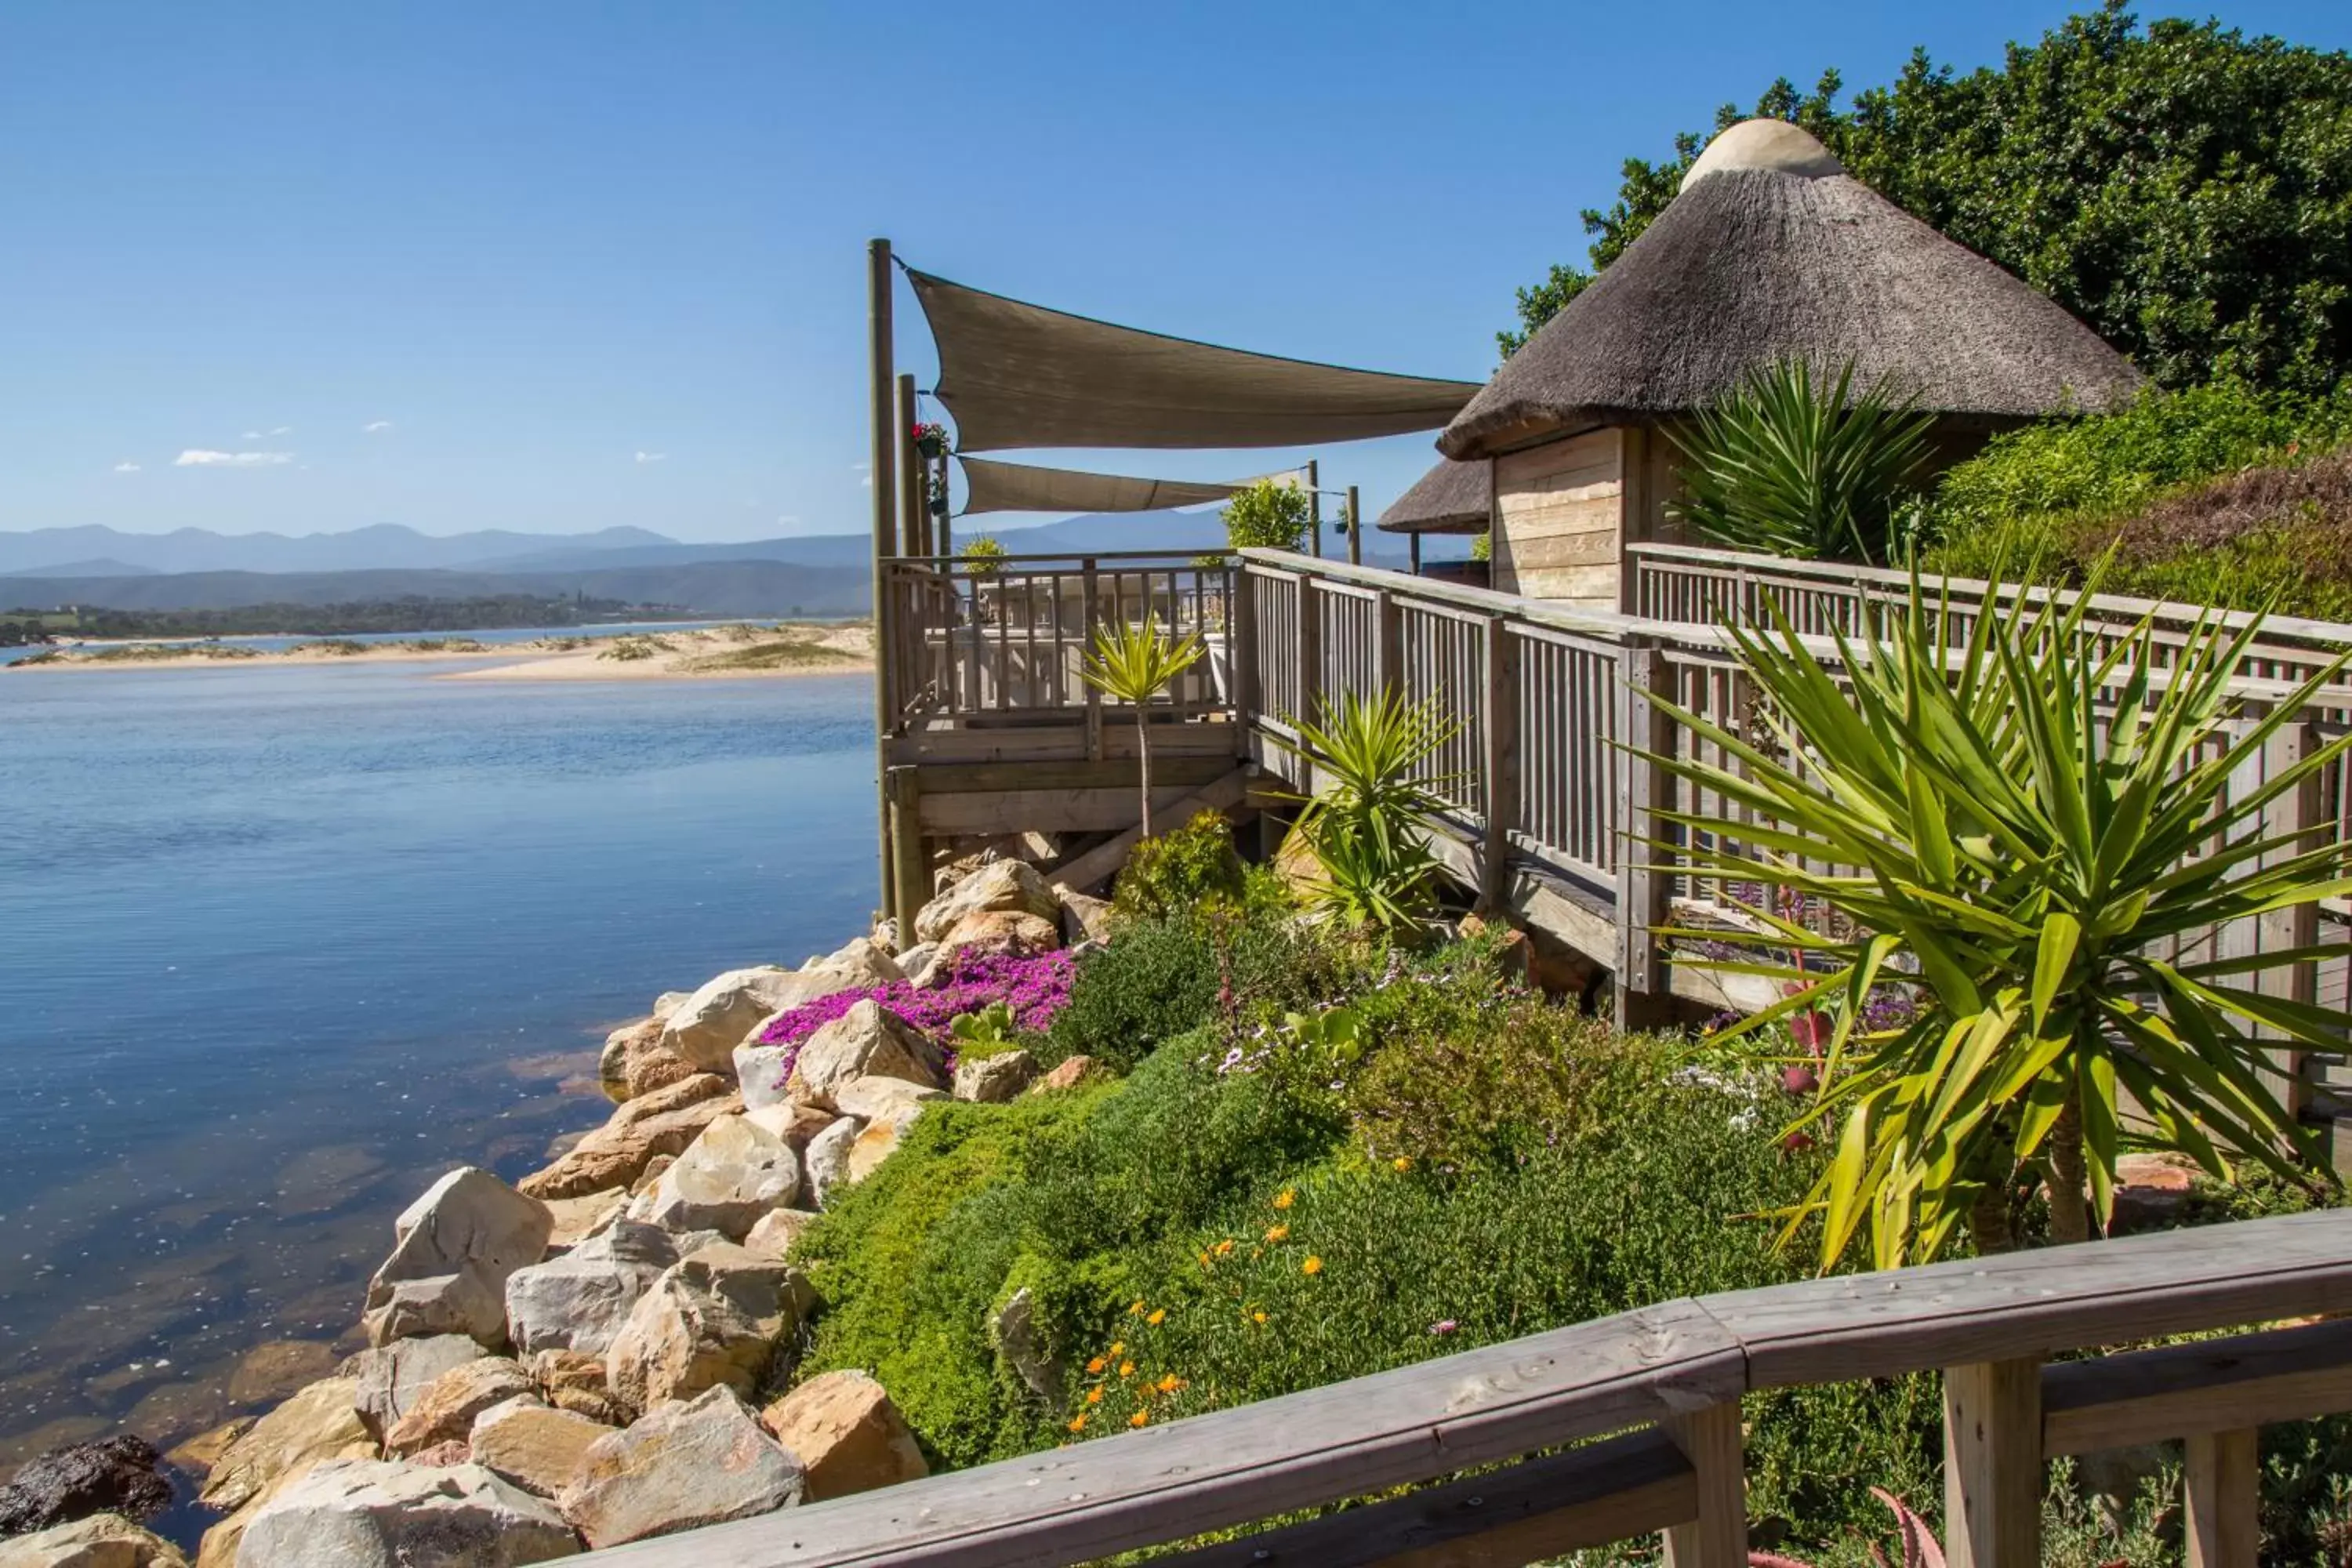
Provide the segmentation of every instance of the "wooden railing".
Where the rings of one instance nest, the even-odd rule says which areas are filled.
[[[2352,1213],[2336,1210],[1676,1300],[1361,1378],[886,1489],[592,1554],[620,1568],[788,1568],[882,1563],[1027,1568],[1192,1542],[1167,1561],[1198,1564],[1517,1563],[1661,1531],[1674,1568],[1731,1568],[1747,1561],[1740,1397],[1754,1391],[1940,1371],[1944,1376],[1946,1538],[1953,1568],[2038,1568],[2045,1460],[2055,1456],[2185,1439],[2187,1546],[2191,1568],[2252,1568],[2258,1532],[2256,1440],[2260,1426],[2352,1409],[2352,1323],[2294,1321],[2352,1312]],[[2137,1342],[2286,1321],[2295,1326],[2159,1348],[2125,1349]],[[1357,1505],[1211,1544],[1199,1538],[1344,1503]]]

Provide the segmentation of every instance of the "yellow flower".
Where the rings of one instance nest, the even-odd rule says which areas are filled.
[[[1091,1374],[1098,1374],[1104,1371],[1108,1363],[1105,1358],[1101,1356],[1097,1356],[1091,1359],[1087,1364],[1087,1372]]]
[[[1392,1163],[1393,1169],[1400,1173],[1410,1170],[1412,1163],[1410,1157],[1399,1156]]]
[[[1139,1298],[1133,1302],[1129,1310],[1129,1315],[1134,1316],[1141,1316],[1145,1310],[1146,1303]]]
[[[1295,1190],[1286,1188],[1272,1200],[1272,1206],[1279,1210],[1288,1210],[1293,1205],[1296,1197]]]
[[[1204,1268],[1211,1266],[1212,1260],[1211,1255],[1208,1251],[1204,1250],[1198,1255],[1198,1261]]]
[[[1269,1227],[1265,1234],[1265,1240],[1269,1243],[1279,1243],[1288,1238],[1291,1228],[1286,1223]]]
[[[1157,1327],[1164,1321],[1167,1314],[1165,1309],[1156,1310],[1150,1313],[1146,1321],[1149,1325]]]
[[[1228,1238],[1220,1241],[1214,1249],[1216,1256],[1221,1258],[1230,1255],[1236,1245],[1233,1239]]]
[[[1115,1357],[1120,1355],[1124,1350],[1123,1342],[1115,1342],[1109,1349],[1108,1355]]]
[[[1089,1405],[1100,1403],[1104,1391],[1101,1386],[1097,1386],[1089,1390],[1087,1398],[1087,1402]]]
[[[1255,1324],[1263,1325],[1268,1321],[1267,1315],[1262,1309],[1252,1312],[1252,1320]]]
[[[1171,1394],[1180,1390],[1186,1385],[1184,1381],[1171,1373],[1162,1376],[1155,1385],[1161,1394]]]
[[[1124,1378],[1131,1377],[1135,1371],[1135,1364],[1130,1361],[1121,1363],[1118,1368],[1118,1375]]]
[[[1082,1413],[1069,1421],[1067,1425],[1067,1430],[1073,1433],[1082,1432],[1087,1423],[1087,1416]]]
[[[1148,1412],[1141,1410],[1137,1410],[1129,1419],[1129,1425],[1132,1427],[1140,1427],[1146,1425],[1149,1419]]]
[[[1310,1256],[1302,1263],[1302,1273],[1311,1276],[1322,1271],[1323,1264],[1319,1257]]]

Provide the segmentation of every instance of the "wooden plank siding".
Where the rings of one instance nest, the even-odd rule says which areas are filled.
[[[1618,569],[1624,494],[1624,445],[1621,430],[1606,427],[1493,458],[1496,519],[1494,536],[1492,578],[1496,591],[1614,611],[1618,606]]]

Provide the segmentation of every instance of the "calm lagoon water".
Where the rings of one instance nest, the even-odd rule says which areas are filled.
[[[0,1468],[48,1445],[121,1426],[166,1446],[275,1395],[355,1345],[360,1296],[401,1206],[451,1163],[482,1163],[511,1179],[541,1162],[551,1139],[604,1119],[593,1068],[604,1030],[730,965],[800,960],[857,934],[874,901],[869,685],[866,677],[546,686],[439,681],[446,664],[0,674]]]

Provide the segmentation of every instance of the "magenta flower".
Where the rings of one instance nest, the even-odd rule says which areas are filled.
[[[919,989],[908,980],[848,990],[805,1004],[777,1016],[761,1034],[761,1043],[796,1047],[823,1026],[845,1016],[861,1001],[870,1000],[923,1034],[945,1052],[950,1072],[954,1064],[951,1020],[1001,1001],[1011,1010],[1017,1030],[1042,1033],[1068,1002],[1074,964],[1066,949],[1032,956],[957,954],[945,973],[935,972],[929,984]],[[782,1065],[782,1077],[788,1080],[797,1052],[789,1052]]]

